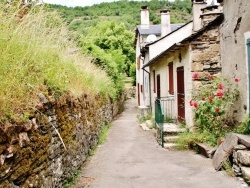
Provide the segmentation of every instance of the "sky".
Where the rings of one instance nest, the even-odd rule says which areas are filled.
[[[90,6],[95,4],[99,4],[103,2],[109,2],[120,1],[118,0],[43,0],[44,3],[55,4],[59,4],[65,6],[71,7],[80,6]],[[207,0],[207,2],[209,2],[212,0]],[[172,1],[174,0],[170,0],[168,1]]]

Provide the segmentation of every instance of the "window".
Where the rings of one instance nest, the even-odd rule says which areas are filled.
[[[137,70],[141,69],[140,68],[140,57],[141,56],[137,57]]]
[[[156,93],[155,80],[155,70],[153,70],[153,92]]]
[[[170,64],[169,62],[168,68],[169,72],[168,76],[169,74],[169,94],[173,95],[174,93],[174,82],[173,67],[173,62],[171,62]]]

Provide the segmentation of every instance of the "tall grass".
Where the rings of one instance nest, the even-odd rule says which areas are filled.
[[[19,113],[26,109],[30,108],[35,105],[38,92],[46,92],[48,88],[57,94],[61,94],[68,91],[76,95],[80,95],[84,93],[95,94],[99,93],[113,97],[115,93],[114,85],[105,72],[91,63],[91,58],[82,54],[78,51],[72,52],[76,47],[74,43],[70,40],[70,34],[65,28],[62,21],[57,13],[47,11],[42,7],[31,7],[28,12],[22,18],[18,18],[18,6],[11,6],[7,7],[4,3],[0,2],[0,92],[0,119],[9,114]]]

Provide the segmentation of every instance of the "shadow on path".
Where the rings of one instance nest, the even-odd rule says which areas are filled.
[[[191,151],[169,151],[160,147],[157,143],[152,132],[150,131],[144,131],[141,129],[137,120],[137,111],[135,98],[126,101],[124,112],[117,117],[113,122],[108,134],[106,142],[102,145],[99,146],[94,156],[89,158],[77,182],[73,187],[78,188],[88,187],[95,188],[241,188],[241,183],[234,178],[227,175],[223,172],[217,172],[213,169],[211,159],[208,159],[196,154]]]

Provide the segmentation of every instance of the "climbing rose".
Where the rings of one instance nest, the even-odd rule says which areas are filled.
[[[196,102],[194,102],[193,105],[196,109],[198,107],[198,103]]]
[[[223,89],[223,85],[222,84],[218,84],[218,89]]]
[[[239,82],[239,78],[235,77],[234,80],[236,83]]]
[[[219,106],[218,108],[217,106],[215,109],[216,112],[219,112],[220,110]]]
[[[190,100],[189,102],[190,106],[193,106],[193,100]]]
[[[209,97],[209,102],[212,102],[213,100],[213,98],[211,97]]]
[[[216,94],[216,96],[221,97],[223,97],[224,93],[222,91],[218,91]]]
[[[194,73],[192,77],[193,79],[197,79],[199,76],[199,74],[198,73]]]
[[[214,78],[214,76],[213,75],[209,75],[209,80],[213,80]]]

